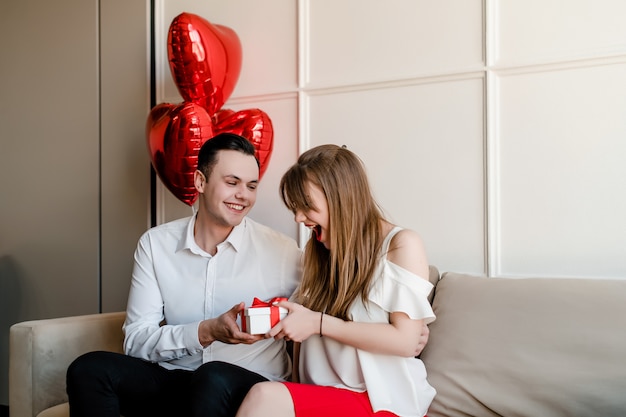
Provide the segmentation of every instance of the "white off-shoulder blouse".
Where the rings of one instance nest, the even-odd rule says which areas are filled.
[[[300,350],[299,382],[312,384],[337,387],[359,392],[367,391],[374,412],[386,410],[402,417],[424,417],[435,395],[435,390],[427,381],[427,375],[423,362],[416,358],[381,354],[364,351],[338,342],[328,337],[310,337],[302,343]],[[422,319],[428,324],[436,318],[427,297],[434,286],[428,281],[388,261],[386,257],[391,239],[401,228],[395,227],[386,237],[383,243],[381,261],[377,268],[366,306],[359,297],[350,308],[350,317],[356,322],[389,323],[390,312],[404,312],[412,319]]]

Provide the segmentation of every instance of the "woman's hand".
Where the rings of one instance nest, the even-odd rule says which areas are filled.
[[[267,338],[272,337],[277,340],[281,339],[289,340],[300,343],[312,335],[319,334],[319,328],[321,313],[313,311],[299,304],[287,301],[282,301],[275,304],[288,310],[288,315],[274,326],[266,335]]]

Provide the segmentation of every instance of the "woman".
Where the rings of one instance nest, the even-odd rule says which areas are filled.
[[[290,310],[288,316],[271,329],[267,336],[295,341],[294,382],[265,382],[254,385],[239,409],[237,417],[270,416],[276,417],[341,416],[424,416],[436,392],[428,383],[423,363],[414,356],[420,351],[419,340],[423,325],[434,320],[434,314],[426,298],[433,287],[428,280],[428,263],[421,240],[415,232],[397,227],[386,220],[372,196],[363,164],[357,156],[347,149],[334,145],[322,145],[305,152],[281,179],[280,190],[284,203],[294,213],[296,222],[302,223],[313,232],[305,248],[303,279],[291,301],[277,304]]]

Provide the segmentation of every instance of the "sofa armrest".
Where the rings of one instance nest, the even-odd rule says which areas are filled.
[[[36,320],[14,324],[10,329],[9,374],[9,404],[11,417],[34,417],[43,410],[67,401],[66,388],[66,372],[70,363],[81,354],[91,351],[99,350],[123,352],[123,336],[122,326],[125,319],[125,312],[115,312],[50,319]]]

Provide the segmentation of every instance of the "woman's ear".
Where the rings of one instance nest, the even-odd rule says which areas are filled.
[[[194,184],[196,189],[199,193],[203,193],[204,191],[204,187],[206,183],[206,178],[202,172],[198,170],[197,169],[194,173]]]

